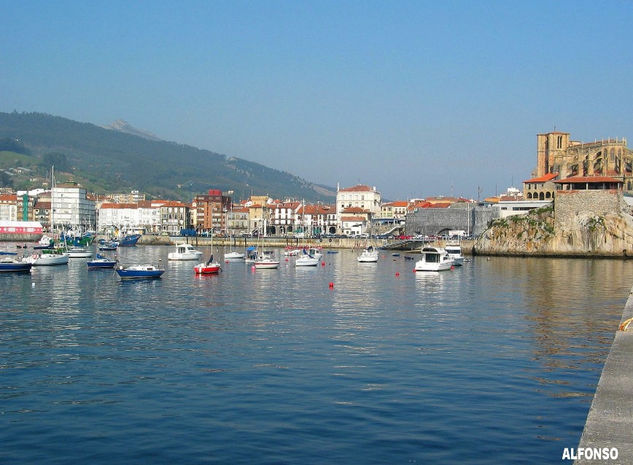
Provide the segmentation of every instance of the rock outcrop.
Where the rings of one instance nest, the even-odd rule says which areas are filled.
[[[620,194],[590,192],[592,193],[578,192],[557,196],[556,207],[535,210],[524,216],[515,216],[494,220],[489,229],[475,241],[473,253],[485,255],[512,255],[608,257],[633,257],[633,217],[629,214]],[[612,200],[605,208],[606,200]]]

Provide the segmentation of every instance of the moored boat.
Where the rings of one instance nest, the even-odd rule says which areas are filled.
[[[149,264],[140,265],[120,266],[115,270],[121,279],[155,279],[160,278],[165,271],[165,269],[159,268],[153,265]]]
[[[231,251],[224,255],[224,259],[227,260],[232,261],[243,260],[246,254],[234,251]]]
[[[119,248],[120,247],[131,247],[136,245],[141,236],[141,234],[128,234],[130,235],[125,235],[118,243]]]
[[[41,254],[33,254],[30,258],[26,259],[31,262],[33,266],[52,266],[59,265],[68,264],[69,258],[67,253],[60,249],[44,249]]]
[[[206,263],[200,263],[193,267],[196,274],[218,274],[221,269],[220,263],[214,261],[212,254],[209,259]]]
[[[445,251],[453,261],[454,266],[462,266],[464,262],[464,257],[462,254],[461,246],[458,244],[452,244],[450,243],[445,245]]]
[[[361,255],[357,257],[357,261],[363,263],[375,263],[377,262],[379,257],[378,252],[378,251],[371,246],[368,246],[361,254]]]
[[[302,255],[296,259],[295,264],[296,267],[305,266],[316,266],[320,263],[320,259],[307,254],[304,254]]]
[[[258,254],[258,255],[254,262],[255,269],[275,269],[279,267],[280,262],[276,257],[274,251],[263,251],[262,254]]]
[[[453,261],[452,260],[443,248],[437,247],[422,247],[422,259],[416,262],[414,270],[416,271],[441,271],[450,270],[453,265]]]
[[[86,262],[89,269],[95,269],[114,268],[117,262],[117,260],[97,254],[95,259]]]
[[[23,273],[30,272],[32,266],[31,262],[25,259],[19,260],[15,258],[3,257],[0,260],[0,272],[10,272]]]
[[[195,249],[191,244],[185,243],[176,244],[176,251],[168,253],[168,260],[198,260],[202,257],[203,253]]]
[[[89,258],[93,255],[91,251],[84,247],[73,247],[67,250],[69,258]]]

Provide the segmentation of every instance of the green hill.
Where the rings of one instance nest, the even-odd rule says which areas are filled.
[[[40,187],[49,175],[51,165],[55,164],[56,180],[61,181],[72,180],[81,184],[91,191],[98,193],[138,190],[156,198],[168,198],[190,201],[195,194],[204,193],[210,188],[235,191],[234,199],[247,198],[251,193],[279,198],[292,197],[315,201],[334,201],[335,189],[313,184],[296,176],[252,162],[177,143],[150,139],[42,113],[0,113],[0,184],[10,184],[19,189]]]

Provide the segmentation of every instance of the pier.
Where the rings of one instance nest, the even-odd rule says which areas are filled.
[[[620,329],[616,332],[613,343],[605,363],[587,418],[578,449],[595,448],[618,448],[618,458],[614,460],[577,459],[574,463],[580,465],[586,464],[607,463],[629,464],[633,463],[633,391],[632,387],[633,359],[633,323],[625,328],[626,324],[633,316],[633,288],[624,308]]]

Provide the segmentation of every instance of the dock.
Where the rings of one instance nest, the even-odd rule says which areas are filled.
[[[578,465],[603,463],[614,464],[633,464],[633,322],[624,330],[624,326],[633,316],[633,288],[625,305],[621,322],[606,360],[587,418],[581,439],[576,452],[580,453],[582,448],[584,457],[578,455],[574,463]],[[596,459],[596,450],[600,449],[603,455],[607,447],[611,452],[609,458]],[[617,449],[617,459],[613,459],[613,448]]]

